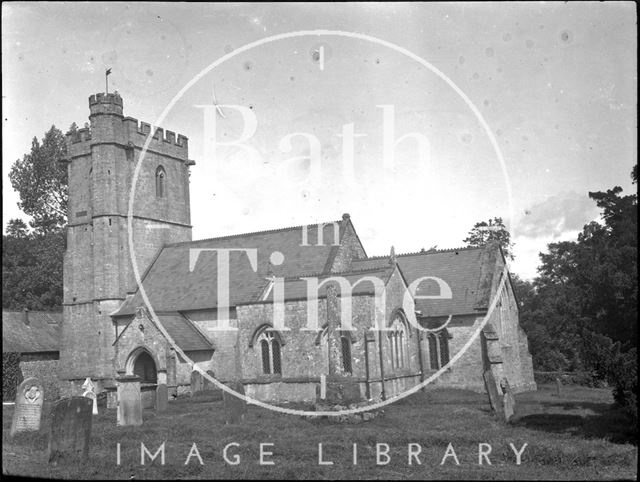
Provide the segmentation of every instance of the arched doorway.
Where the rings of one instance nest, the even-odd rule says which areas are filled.
[[[155,362],[148,352],[142,350],[135,359],[133,367],[133,374],[141,378],[141,383],[157,383],[157,370]]]

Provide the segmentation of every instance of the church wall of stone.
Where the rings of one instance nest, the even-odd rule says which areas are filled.
[[[365,253],[360,243],[353,227],[348,217],[345,217],[342,222],[346,225],[345,231],[343,234],[342,240],[332,264],[331,271],[336,272],[347,271],[351,266],[352,259],[362,259],[365,257]]]
[[[147,350],[155,360],[157,370],[167,370],[167,365],[170,353],[170,346],[166,339],[160,330],[156,327],[154,323],[145,316],[134,318],[127,328],[120,336],[118,342],[115,346],[115,366],[117,373],[121,376],[127,374],[132,374],[126,372],[126,364],[132,352],[139,348],[143,348]]]
[[[519,314],[516,299],[511,284],[507,278],[502,290],[498,292],[499,285],[504,273],[504,260],[499,255],[496,263],[492,286],[492,296],[498,297],[498,301],[493,312],[490,317],[490,321],[498,335],[498,341],[502,363],[495,367],[497,369],[494,374],[497,384],[503,378],[507,379],[514,393],[537,389],[533,380],[533,371],[526,336],[519,323]]]
[[[483,370],[480,333],[478,335],[461,357],[449,368],[441,375],[433,381],[432,385],[437,387],[440,386],[472,390],[478,392],[484,392]],[[484,318],[478,316],[472,326],[448,326],[447,329],[450,335],[449,342],[449,351],[450,359],[460,352],[476,331]],[[428,369],[427,373],[427,377],[437,372],[429,368],[429,361],[427,357],[425,361],[425,365]],[[428,345],[426,337],[423,340],[424,352],[427,356]]]
[[[402,392],[418,383],[420,375],[420,362],[418,348],[418,333],[416,327],[418,323],[415,317],[415,305],[412,297],[407,297],[409,303],[405,308],[403,304],[408,290],[398,270],[395,270],[386,285],[385,319],[387,327],[397,309],[402,309],[409,322],[407,332],[409,336],[405,344],[407,351],[408,364],[402,368],[392,368],[392,358],[391,341],[387,332],[380,332],[380,336],[376,335],[376,340],[381,340],[382,346],[382,355],[385,384],[385,394],[387,398]],[[377,361],[376,378],[380,378],[380,357],[378,352]],[[380,349],[376,341],[376,350]]]

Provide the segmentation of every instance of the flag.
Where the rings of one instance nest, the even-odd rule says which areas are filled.
[[[107,68],[105,75],[108,76],[111,72],[111,68],[109,68],[108,70]]]

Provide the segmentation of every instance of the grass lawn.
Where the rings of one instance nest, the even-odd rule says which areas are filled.
[[[612,406],[611,390],[566,386],[563,398],[557,398],[554,387],[542,385],[536,392],[517,395],[516,422],[508,427],[492,418],[485,396],[461,390],[434,389],[416,395],[385,408],[384,414],[371,421],[355,425],[330,423],[326,420],[311,421],[250,406],[246,421],[241,425],[225,426],[222,403],[205,396],[171,401],[167,412],[157,415],[151,410],[144,410],[142,428],[117,428],[115,410],[104,410],[94,418],[89,460],[83,463],[62,460],[57,467],[46,462],[50,411],[45,404],[41,430],[36,433],[22,433],[12,439],[9,434],[13,407],[3,407],[3,474],[17,474],[35,477],[84,479],[205,478],[363,479],[636,479],[637,444],[631,427],[623,414]],[[140,465],[141,441],[153,455],[165,441],[165,466],[160,465],[160,459]],[[376,465],[376,447],[378,443],[388,444],[390,461],[385,465]],[[482,443],[491,445],[490,464],[478,465],[478,447]],[[228,465],[223,458],[223,447],[234,442],[240,445],[230,447],[227,456],[232,461],[237,453],[240,459],[239,465]],[[408,464],[408,444],[419,444],[420,453]],[[273,461],[274,465],[259,465],[261,443],[274,445],[264,447],[266,461]],[[333,465],[318,465],[318,446],[321,442],[323,449],[323,461],[333,461]],[[204,465],[194,456],[184,465],[194,442]],[[519,466],[510,443],[518,450],[526,443]],[[450,443],[460,464],[450,455],[441,463]],[[116,443],[121,443],[121,465],[116,464]],[[353,444],[357,444],[357,465],[353,465]]]

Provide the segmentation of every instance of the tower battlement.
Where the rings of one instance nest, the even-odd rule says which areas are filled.
[[[143,148],[153,128],[152,124],[127,116],[123,116],[123,99],[116,91],[115,93],[99,93],[89,96],[89,102],[91,126],[71,131],[66,134],[70,157],[89,154],[92,145],[108,142],[118,143],[125,147]],[[147,149],[169,156],[187,161],[188,157],[188,137],[160,127],[156,127]]]
[[[123,106],[123,102],[121,97],[118,92],[113,93],[100,93],[94,94],[89,97],[89,105],[92,106],[98,104],[113,104],[118,105],[121,107]]]

